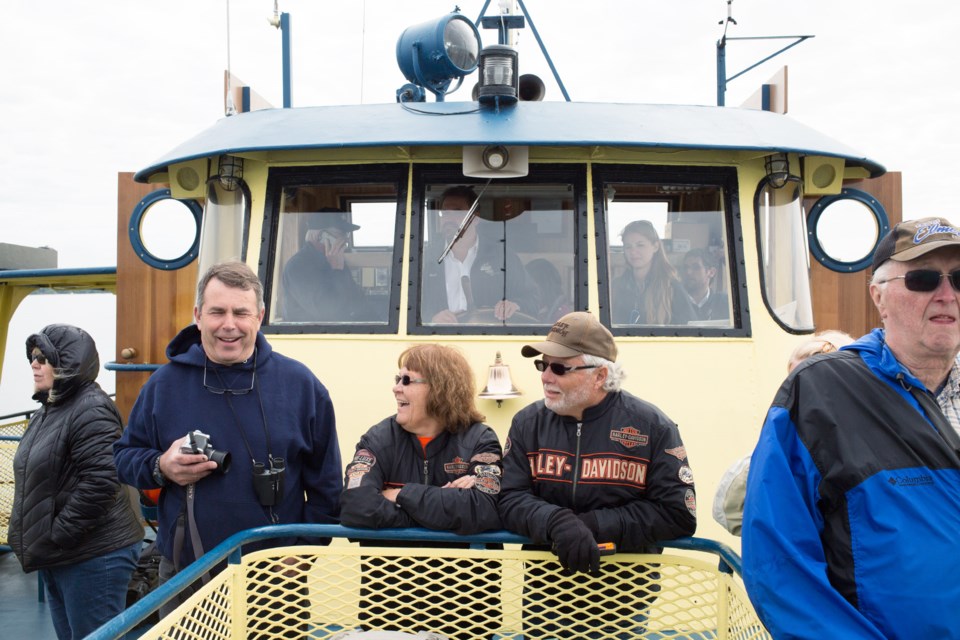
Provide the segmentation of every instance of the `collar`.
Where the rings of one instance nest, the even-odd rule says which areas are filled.
[[[619,390],[618,392],[607,392],[603,399],[600,403],[584,409],[582,418],[579,420],[571,416],[560,416],[565,423],[570,423],[574,424],[578,423],[585,424],[595,421],[602,416],[608,411],[620,394]]]
[[[709,288],[708,288],[706,293],[702,299],[699,302],[689,296],[694,305],[698,308],[702,308],[707,302],[711,296],[711,292]]]
[[[957,356],[952,367],[942,388],[938,390],[937,395],[938,399],[952,399],[960,396],[960,355]]]

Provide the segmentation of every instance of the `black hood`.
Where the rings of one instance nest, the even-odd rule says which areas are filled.
[[[96,380],[100,366],[98,353],[93,338],[84,330],[74,326],[63,324],[53,324],[45,327],[38,333],[28,337],[26,341],[26,354],[29,361],[33,349],[38,348],[54,369],[54,382],[52,392],[39,392],[32,397],[45,404],[52,395],[51,403],[59,403],[72,395],[81,387]]]

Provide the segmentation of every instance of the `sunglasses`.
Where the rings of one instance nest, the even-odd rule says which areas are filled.
[[[36,353],[31,355],[31,363],[36,362],[41,365],[46,365],[48,361],[46,357],[40,353]]]
[[[579,370],[596,368],[600,365],[567,366],[554,362],[548,363],[539,359],[534,361],[534,365],[539,372],[544,372],[548,367],[554,375],[562,376],[569,372]]]
[[[904,275],[893,277],[882,282],[885,283],[892,280],[903,279],[906,288],[911,291],[918,292],[931,292],[937,289],[942,278],[947,277],[951,285],[955,292],[960,292],[960,269],[947,273],[942,273],[938,271],[930,269],[919,269],[917,270],[909,271]]]
[[[403,386],[407,386],[413,383],[427,383],[427,380],[422,378],[412,378],[408,375],[395,375],[395,384],[402,384]]]
[[[207,367],[204,366],[203,385],[206,390],[217,395],[245,395],[254,389],[256,377],[256,369],[253,369],[249,387],[245,386],[237,388],[226,387],[219,372],[215,369],[214,371],[220,386],[215,386],[208,384],[207,377]]]

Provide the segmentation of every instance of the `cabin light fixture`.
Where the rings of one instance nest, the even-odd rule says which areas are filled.
[[[492,105],[496,107],[512,105],[518,101],[519,89],[518,56],[516,50],[509,46],[503,45],[491,45],[481,50],[479,62],[479,80],[477,88],[477,98],[482,105]]]
[[[243,177],[243,159],[236,156],[224,155],[219,158],[218,176],[221,187],[227,191],[234,191],[239,187]]]
[[[498,408],[502,406],[502,400],[517,397],[523,394],[514,386],[511,378],[509,365],[504,364],[502,360],[501,354],[498,350],[496,353],[495,363],[489,367],[487,384],[483,391],[477,395],[481,398],[496,400]]]
[[[484,146],[463,146],[463,172],[465,176],[479,178],[506,178],[523,177],[529,174],[529,148],[525,146],[507,146],[499,144],[493,144]]]
[[[765,170],[770,185],[776,189],[782,188],[786,184],[790,177],[789,161],[786,153],[777,153],[769,155],[765,159]]]
[[[478,59],[482,44],[478,30],[472,22],[458,12],[455,11],[440,18],[406,28],[398,40],[396,48],[397,63],[405,78],[417,87],[423,87],[435,94],[437,101],[443,101],[445,95],[459,87],[464,77],[477,69]],[[423,95],[406,86],[397,91],[397,99],[401,102],[423,100]],[[450,89],[452,80],[458,80],[457,85]]]

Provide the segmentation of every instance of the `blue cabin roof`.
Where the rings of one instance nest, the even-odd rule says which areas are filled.
[[[327,106],[261,110],[223,118],[137,173],[135,179],[144,183],[155,173],[166,171],[169,165],[202,157],[265,151],[393,146],[449,146],[498,144],[540,146],[608,146],[646,148],[777,151],[844,158],[847,164],[865,168],[873,178],[886,172],[883,166],[831,138],[784,115],[756,110],[725,107],[677,105],[556,102],[524,102],[496,111],[471,102],[434,102],[430,103]]]

